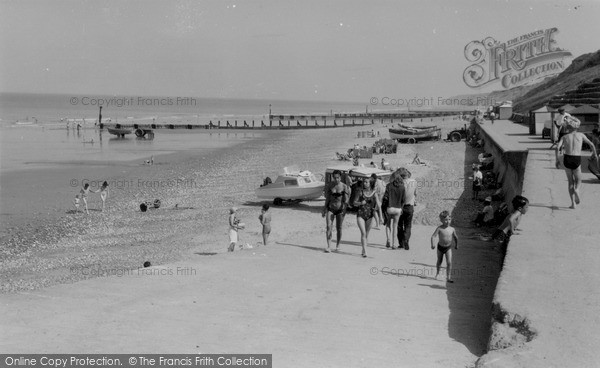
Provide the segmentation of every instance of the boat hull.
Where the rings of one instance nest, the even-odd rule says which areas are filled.
[[[107,131],[111,134],[119,136],[121,136],[132,133],[132,130],[130,129],[123,129],[107,128]]]
[[[418,132],[409,131],[404,129],[394,129],[390,128],[389,130],[390,138],[397,140],[406,140],[410,141],[427,140],[431,140],[433,139],[437,140],[441,138],[441,129],[439,128],[430,131]]]
[[[398,127],[400,127],[396,129],[403,129],[411,131],[417,130],[418,131],[423,131],[436,130],[439,128],[435,125],[431,126],[417,127],[406,125],[399,123],[398,122]]]
[[[288,200],[312,200],[317,199],[322,196],[325,184],[326,183],[320,182],[312,186],[294,187],[276,187],[275,184],[271,184],[255,189],[256,196],[260,199],[264,199],[273,200],[277,199]]]

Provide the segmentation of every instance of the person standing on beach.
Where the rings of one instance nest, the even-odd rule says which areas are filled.
[[[387,212],[390,218],[389,221],[392,232],[391,236],[391,249],[397,249],[394,244],[397,236],[398,225],[404,202],[404,187],[403,182],[398,170],[390,176],[390,183],[387,184],[383,201],[388,203]],[[390,247],[386,242],[386,247]]]
[[[362,257],[366,259],[366,247],[368,244],[368,237],[371,227],[373,218],[377,212],[381,216],[381,203],[380,203],[375,190],[371,185],[370,180],[364,179],[359,181],[361,185],[354,195],[353,206],[358,208],[357,215],[357,224],[361,233]]]
[[[326,235],[327,247],[325,250],[326,253],[330,253],[330,244],[332,236],[332,226],[335,219],[336,225],[336,236],[337,238],[335,251],[338,251],[342,235],[342,225],[349,202],[351,192],[351,188],[347,185],[341,182],[341,170],[335,170],[332,174],[333,181],[327,185],[324,192],[325,196],[325,205],[322,212],[322,216],[326,218]]]
[[[236,216],[238,208],[232,207],[229,212],[230,212],[229,219],[229,234],[230,244],[228,248],[228,252],[233,252],[237,243],[239,239],[238,235],[238,231],[244,228],[243,224],[240,221]]]
[[[371,187],[375,192],[378,200],[381,205],[382,203],[384,194],[385,194],[386,185],[384,184],[383,180],[379,179],[375,173],[372,173],[370,179],[370,183]],[[385,223],[383,215],[383,207],[380,212],[375,212],[376,227],[377,229],[380,225]]]
[[[100,197],[102,202],[102,206],[101,211],[104,211],[105,207],[105,203],[107,198],[109,194],[109,190],[108,186],[109,186],[107,181],[104,181],[100,189]]]
[[[91,190],[90,187],[89,183],[86,183],[80,191],[79,193],[79,197],[82,199],[85,209],[87,215],[89,215],[89,213],[87,201],[87,197],[90,192],[96,193],[99,191]]]
[[[555,165],[558,170],[559,166],[559,157],[560,151],[564,148],[563,162],[568,181],[568,189],[571,201],[570,209],[574,209],[580,202],[579,190],[581,183],[581,156],[582,146],[584,142],[590,146],[593,152],[593,156],[597,162],[598,158],[596,149],[594,145],[583,133],[577,132],[581,121],[576,118],[570,116],[565,118],[565,128],[566,134],[559,139],[555,152],[556,161]]]
[[[411,235],[412,223],[414,211],[414,207],[416,204],[416,195],[417,197],[416,188],[417,184],[415,180],[411,178],[411,173],[405,168],[400,168],[399,172],[404,184],[404,204],[402,208],[402,212],[398,224],[398,233],[399,249],[409,250],[409,242]]]
[[[455,229],[450,226],[451,217],[448,211],[442,211],[439,216],[442,225],[438,226],[431,237],[431,249],[435,249],[435,238],[438,237],[437,248],[436,279],[438,278],[442,261],[445,255],[447,268],[446,272],[447,276],[447,282],[451,283],[455,282],[451,278],[452,256],[452,242],[456,250],[458,249],[458,238]]]
[[[263,245],[267,245],[268,238],[270,234],[271,230],[271,215],[269,211],[268,213],[270,206],[267,204],[263,204],[259,217],[260,223],[261,221],[262,229]]]

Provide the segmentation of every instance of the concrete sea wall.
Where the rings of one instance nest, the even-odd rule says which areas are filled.
[[[502,187],[505,199],[510,209],[510,202],[515,195],[521,194],[524,180],[528,151],[506,139],[503,136],[492,129],[487,129],[486,125],[477,125],[477,129],[484,142],[484,149],[486,153],[491,153],[494,158],[494,166],[493,170],[497,177],[498,182],[502,183]]]

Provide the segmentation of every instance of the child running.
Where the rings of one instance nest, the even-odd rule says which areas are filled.
[[[260,223],[261,221],[262,229],[263,245],[267,245],[268,238],[270,234],[271,230],[271,214],[268,212],[270,207],[268,204],[263,204],[262,208],[261,213],[259,216]]]
[[[446,255],[447,273],[447,282],[451,283],[455,282],[451,278],[451,262],[452,254],[451,249],[453,241],[456,249],[458,249],[458,238],[455,229],[450,226],[451,217],[448,211],[442,211],[439,216],[442,225],[438,226],[431,237],[431,249],[435,249],[435,237],[438,236],[436,272],[435,280],[439,276],[442,260]]]

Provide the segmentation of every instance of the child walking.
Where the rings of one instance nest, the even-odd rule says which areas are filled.
[[[447,272],[447,282],[451,283],[455,282],[451,278],[451,262],[452,254],[451,250],[453,241],[455,249],[458,249],[458,238],[455,229],[450,226],[451,217],[448,211],[442,211],[439,216],[442,225],[438,226],[431,237],[431,249],[435,249],[435,237],[438,236],[437,251],[436,275],[435,280],[439,276],[441,264],[445,254],[447,267],[446,274]]]
[[[261,213],[259,216],[260,223],[261,221],[262,229],[263,245],[267,245],[269,234],[270,236],[271,228],[271,215],[269,211],[268,213],[270,206],[267,204],[263,204],[262,208]]]
[[[83,202],[86,214],[89,215],[88,205],[87,201],[87,197],[90,192],[96,193],[99,191],[90,189],[90,187],[89,183],[86,183],[80,191],[78,195],[79,197],[82,201]],[[78,201],[76,199],[75,205],[77,209],[77,213],[79,210],[78,205]]]

